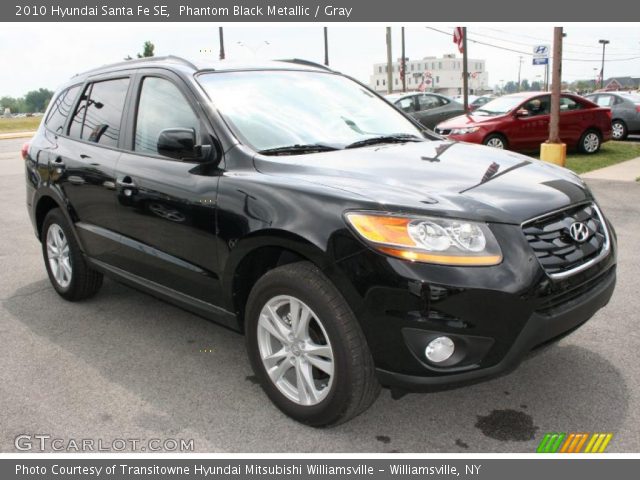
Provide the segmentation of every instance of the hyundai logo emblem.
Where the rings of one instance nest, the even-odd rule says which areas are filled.
[[[574,222],[569,229],[569,234],[573,240],[579,243],[585,242],[589,237],[591,232],[585,223],[581,222]]]

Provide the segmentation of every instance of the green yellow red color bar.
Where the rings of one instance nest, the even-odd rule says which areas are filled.
[[[613,436],[611,433],[595,433],[591,434],[587,433],[546,433],[535,452],[540,453],[604,453]]]

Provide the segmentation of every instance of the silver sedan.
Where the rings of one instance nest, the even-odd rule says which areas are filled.
[[[588,94],[586,98],[601,106],[610,107],[612,112],[612,138],[615,140],[624,140],[629,134],[640,133],[640,93],[607,92]]]

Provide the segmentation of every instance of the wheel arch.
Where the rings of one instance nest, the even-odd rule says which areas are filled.
[[[327,254],[319,247],[300,235],[282,230],[270,229],[255,233],[241,240],[230,252],[223,270],[222,281],[223,289],[231,307],[237,316],[239,327],[244,330],[244,317],[247,299],[251,290],[260,277],[269,271],[280,266],[301,261],[309,261],[326,273],[332,263]]]

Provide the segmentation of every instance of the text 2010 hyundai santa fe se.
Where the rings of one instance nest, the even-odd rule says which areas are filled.
[[[587,186],[573,173],[515,153],[439,139],[361,84],[336,72],[298,60],[247,66],[196,64],[174,57],[120,63],[75,76],[56,94],[37,134],[25,148],[28,206],[52,285],[65,300],[81,300],[98,292],[105,274],[245,333],[250,362],[267,395],[286,414],[309,425],[322,426],[344,422],[370,407],[382,386],[403,390],[425,390],[466,383],[509,371],[533,348],[576,329],[611,299],[616,277],[616,237]]]

